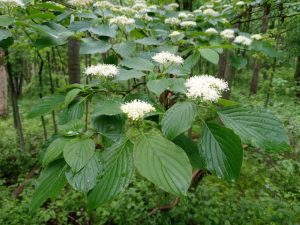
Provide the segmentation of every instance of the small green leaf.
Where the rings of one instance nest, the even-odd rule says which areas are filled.
[[[113,48],[116,52],[117,53],[122,57],[124,58],[128,58],[132,56],[135,50],[136,46],[136,44],[134,42],[130,41],[126,42],[124,42],[114,45]]]
[[[171,140],[175,138],[175,137],[189,129],[191,127],[194,120],[196,116],[197,111],[196,106],[194,103],[190,102],[181,102],[177,103],[168,110],[164,115],[161,122],[163,134],[169,139]]]
[[[129,184],[134,174],[134,169],[132,147],[133,149],[132,142],[127,142],[121,141],[116,143],[109,148],[104,151],[103,156],[104,167],[104,171],[103,175],[99,178],[98,183],[94,189],[88,194],[88,208],[93,209],[111,200],[125,190],[125,189]]]
[[[121,110],[121,102],[118,100],[112,99],[114,100],[109,99],[107,100],[103,100],[99,102],[96,106],[94,112],[93,110],[92,116],[95,117],[103,115],[108,115],[110,116],[119,114],[123,113]]]
[[[8,38],[12,36],[12,34],[9,30],[1,29],[0,30],[0,41],[1,41]]]
[[[125,58],[121,63],[122,65],[127,67],[133,69],[144,71],[152,71],[154,67],[154,64],[150,61],[142,58],[138,58],[136,57],[134,58]]]
[[[104,41],[95,41],[91,39],[85,38],[81,44],[80,49],[80,54],[88,54],[103,53],[107,52],[111,47],[111,45]]]
[[[103,24],[99,25],[93,26],[89,29],[90,32],[100,36],[104,36],[114,38],[116,35],[116,30],[112,28],[112,27],[107,24]]]
[[[241,167],[243,158],[243,150],[240,138],[231,130],[227,128],[220,126],[216,124],[209,123],[205,125],[205,126],[201,140],[199,144],[199,153],[201,158],[205,163],[205,167],[210,171],[215,173],[218,177],[229,180],[236,179],[239,177]]]
[[[146,133],[140,135],[134,144],[134,162],[137,169],[141,175],[145,177],[152,182],[165,191],[178,196],[186,195],[186,193],[190,185],[191,180],[192,176],[192,168],[190,164],[189,160],[185,152],[181,148],[165,138],[159,134],[154,132]]]
[[[145,73],[141,72],[143,71],[133,70],[135,69],[128,70],[124,69],[120,69],[118,75],[116,76],[116,80],[124,81],[127,80],[134,78],[140,79],[141,77],[145,76]]]
[[[5,27],[9,26],[10,25],[14,22],[14,18],[9,16],[3,16],[5,15],[1,16],[0,17],[0,26]]]
[[[94,154],[95,150],[95,144],[93,140],[89,139],[80,139],[76,138],[66,144],[63,150],[63,155],[65,159],[68,164],[72,169],[75,172],[77,172],[83,168],[91,158]]]
[[[43,158],[43,166],[47,166],[50,163],[59,158],[63,151],[65,144],[71,140],[68,138],[62,137],[58,137],[60,138],[55,139],[48,147]]]
[[[144,45],[158,45],[162,44],[160,41],[154,38],[150,37],[148,37],[144,38],[135,40],[136,43]]]
[[[219,60],[219,54],[215,51],[211,49],[207,48],[204,48],[199,50],[202,57],[203,57],[210,62],[214,64],[218,64]]]
[[[70,90],[67,94],[65,98],[65,105],[69,105],[77,96],[81,91],[81,89],[79,89],[75,88],[75,89]]]
[[[147,85],[147,87],[150,91],[154,93],[159,97],[163,92],[169,88],[169,83],[168,79],[160,79],[156,80],[149,80],[146,85]]]
[[[275,117],[272,113],[262,109],[256,108],[255,109],[242,107],[227,107],[218,111],[218,114],[225,126],[230,128],[237,134],[242,138],[243,142],[262,148],[268,151],[279,151],[290,150],[290,148],[287,134],[281,121]]]

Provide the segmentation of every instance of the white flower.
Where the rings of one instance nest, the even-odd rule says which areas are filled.
[[[94,5],[101,8],[112,8],[116,6],[108,1],[99,1],[101,2],[96,2]]]
[[[207,16],[216,17],[220,14],[214,10],[210,8],[206,9],[203,11],[203,13],[206,17]]]
[[[179,4],[177,3],[173,3],[166,5],[171,8],[178,8],[179,6]]]
[[[148,6],[144,3],[137,3],[133,5],[132,8],[139,11],[142,10],[146,9],[147,7]]]
[[[195,16],[191,13],[181,12],[178,14],[178,18],[183,19],[189,18]]]
[[[187,97],[194,99],[200,98],[201,100],[210,102],[214,102],[218,100],[221,96],[222,92],[228,90],[228,86],[227,82],[221,79],[208,75],[203,75],[199,76],[194,76],[188,79],[187,80],[185,84],[187,88],[187,94],[186,92]]]
[[[212,34],[218,34],[218,31],[214,28],[208,28],[205,32],[205,33]]]
[[[132,101],[121,105],[121,109],[126,115],[127,113],[128,118],[135,121],[141,119],[145,116],[145,114],[155,111],[155,108],[150,104],[146,102],[139,100],[136,99]]]
[[[137,12],[137,11],[129,7],[121,7],[120,11],[124,13],[132,14],[136,14]]]
[[[166,51],[164,51],[159,53],[158,53],[154,56],[152,58],[154,61],[160,64],[166,65],[175,64],[182,64],[184,61],[182,57],[171,53]]]
[[[135,23],[135,20],[131,18],[129,18],[125,16],[117,16],[115,17],[110,19],[109,22],[110,24],[123,25],[130,25]]]
[[[234,43],[239,44],[245,45],[247,46],[251,45],[252,41],[252,39],[241,35],[237,36],[234,40]]]
[[[235,4],[238,6],[242,6],[245,5],[245,2],[241,1],[239,1]]]
[[[193,27],[197,26],[197,23],[194,21],[184,21],[180,23],[180,26],[183,27]]]
[[[91,5],[93,2],[93,0],[70,0],[67,2],[71,5],[78,7],[85,7]]]
[[[147,21],[151,21],[154,19],[151,17],[147,15],[149,14],[141,13],[137,13],[135,16],[135,18],[141,19]]]
[[[226,29],[224,30],[220,33],[223,38],[230,39],[234,38],[234,30],[232,29]]]
[[[251,36],[252,39],[257,40],[261,40],[262,39],[262,35],[260,34],[255,34]]]
[[[221,17],[220,22],[224,24],[229,23],[229,22],[226,18],[222,18]]]
[[[113,77],[117,75],[119,71],[118,72],[118,68],[114,65],[110,64],[97,64],[99,65],[94,65],[87,68],[86,67],[85,74],[89,76],[91,75],[101,77]]]
[[[195,14],[201,14],[202,12],[202,10],[201,9],[197,9],[192,12]]]
[[[164,21],[166,24],[175,25],[181,24],[179,23],[181,22],[178,18],[174,17],[169,17],[171,18],[166,18]]]
[[[24,7],[24,3],[20,0],[1,0],[0,3],[3,3],[10,6],[11,7]]]
[[[181,32],[177,31],[173,31],[170,35],[169,33],[169,37],[177,37],[181,35]]]

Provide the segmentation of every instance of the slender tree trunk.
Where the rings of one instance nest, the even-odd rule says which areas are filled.
[[[250,95],[254,95],[257,93],[259,78],[259,73],[261,68],[261,64],[258,58],[255,58],[253,62],[253,68],[254,66],[252,77],[249,96]],[[264,8],[264,14],[262,20],[262,26],[261,31],[262,33],[266,33],[268,29],[269,21],[269,16],[271,8],[271,6],[270,4],[266,4]]]
[[[230,59],[231,52],[230,54],[229,50],[226,54],[226,67],[224,75],[224,80],[227,81],[229,89],[229,90],[227,91],[223,94],[223,98],[228,99],[229,99],[231,94],[231,90],[233,78],[233,69],[229,59]]]
[[[299,100],[300,98],[300,54],[297,58],[296,70],[294,76],[294,77],[296,84],[297,87],[296,96]]]
[[[223,53],[221,53],[219,60],[219,68],[218,77],[224,79],[226,67],[226,60],[227,54],[227,50],[224,50]]]
[[[7,105],[8,99],[8,89],[7,76],[7,72],[5,68],[4,61],[5,52],[0,48],[0,117],[5,118],[8,116],[8,103]]]
[[[18,103],[18,96],[14,84],[13,73],[12,75],[11,65],[9,61],[7,61],[7,69],[9,85],[11,96],[13,113],[14,121],[14,126],[16,130],[18,138],[20,150],[23,151],[25,150],[25,143],[22,126],[19,110]]]
[[[74,37],[70,37],[68,41],[68,65],[69,83],[71,84],[76,83],[80,83],[80,53],[79,55],[80,47],[80,42]]]

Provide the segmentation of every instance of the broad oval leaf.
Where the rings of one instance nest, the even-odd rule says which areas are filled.
[[[190,185],[192,174],[192,168],[188,158],[185,152],[181,148],[165,138],[159,134],[154,132],[151,132],[140,135],[134,144],[134,162],[136,167],[140,174],[152,182],[165,191],[178,196],[186,195],[186,193]]]
[[[196,116],[197,111],[196,106],[194,103],[190,102],[181,102],[177,103],[168,110],[164,115],[161,122],[163,135],[164,134],[168,139],[172,140],[173,139],[177,136],[190,128]]]
[[[88,162],[94,154],[95,150],[95,144],[93,140],[89,139],[82,139],[76,138],[66,144],[63,150],[63,155],[66,161],[71,168],[74,172],[77,172],[83,168]]]
[[[94,112],[93,110],[92,116],[95,117],[103,115],[108,115],[110,116],[119,114],[123,113],[121,110],[121,102],[117,100],[104,100],[100,102],[96,105]]]
[[[35,191],[32,198],[30,207],[31,211],[34,211],[40,206],[49,198],[53,199],[54,198],[58,195],[59,191],[62,189],[66,182],[65,172],[66,170],[66,165],[64,161],[63,160],[59,160],[52,163],[43,171],[38,179],[38,183]]]
[[[146,85],[149,90],[154,93],[159,97],[163,92],[169,88],[169,80],[167,79],[160,79],[156,80],[149,80]]]
[[[218,114],[225,126],[230,128],[237,134],[242,138],[243,142],[262,148],[268,151],[274,151],[289,150],[290,148],[288,137],[286,133],[283,125],[279,119],[275,117],[272,113],[262,109],[254,109],[242,107],[226,107],[218,111]]]
[[[211,49],[207,48],[204,48],[199,50],[202,57],[203,57],[210,62],[214,64],[218,64],[219,60],[219,54],[215,51]]]
[[[130,41],[126,42],[124,42],[117,44],[113,46],[114,51],[120,55],[121,57],[126,58],[131,57],[135,50],[136,46],[136,44],[134,42]]]
[[[103,156],[104,167],[104,171],[103,175],[99,178],[98,183],[94,189],[88,194],[88,207],[91,209],[95,208],[106,202],[111,200],[125,190],[125,189],[129,184],[133,176],[134,172],[133,156],[132,149],[133,147],[131,142],[120,141],[116,143],[109,148],[104,151]]]
[[[127,67],[133,69],[144,71],[152,71],[154,67],[154,64],[150,61],[146,59],[136,57],[134,58],[125,58],[121,63],[122,65]]]
[[[68,138],[62,137],[58,137],[60,138],[55,139],[48,147],[43,158],[43,166],[46,166],[53,161],[59,158],[63,151],[63,149],[67,142],[71,140]]]
[[[117,75],[115,80],[121,80],[119,81],[123,80],[122,81],[128,80],[134,78],[140,79],[141,77],[145,76],[145,72],[144,74],[142,71],[131,69],[132,70],[120,69],[118,75]]]
[[[199,152],[200,156],[204,163],[206,168],[210,171],[215,173],[218,177],[229,180],[236,179],[239,177],[241,167],[243,158],[243,150],[240,138],[231,130],[227,128],[220,126],[216,124],[209,123],[205,125],[205,126],[201,140],[199,144]]]
[[[101,160],[99,154],[95,153],[91,159],[88,162],[83,169],[82,169],[77,173],[72,172],[71,170],[67,172],[66,173],[66,177],[70,185],[76,190],[83,192],[87,192],[94,188],[96,185],[97,181],[97,177],[101,174],[103,170]]]
[[[65,105],[69,105],[77,96],[81,91],[81,89],[79,89],[75,88],[75,89],[70,90],[67,94],[65,98]]]
[[[80,46],[80,54],[88,54],[103,53],[107,52],[111,47],[111,45],[104,41],[98,40],[100,41],[95,41],[91,39],[83,39],[83,41]]]

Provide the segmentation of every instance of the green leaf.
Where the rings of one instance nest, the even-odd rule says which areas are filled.
[[[66,181],[65,175],[66,165],[64,161],[63,160],[59,160],[52,163],[43,171],[42,172],[38,180],[38,184],[32,198],[30,207],[31,211],[34,211],[40,206],[49,198],[53,199],[57,196],[59,192],[63,187]]]
[[[237,134],[242,138],[243,142],[262,148],[268,151],[282,151],[290,149],[288,138],[283,125],[280,120],[275,117],[272,113],[265,110],[256,108],[254,109],[242,107],[228,107],[218,111],[218,114],[225,126],[231,128]]]
[[[79,89],[75,88],[75,89],[70,90],[67,94],[65,98],[65,105],[69,105],[77,96],[81,91],[81,89]]]
[[[232,100],[222,99],[222,98],[218,100],[218,104],[219,104],[226,107],[229,106],[237,106],[240,104],[238,102],[230,101]]]
[[[10,25],[14,22],[14,18],[13,17],[2,15],[4,16],[0,16],[0,26],[5,27],[9,26]]]
[[[78,173],[74,173],[70,170],[66,173],[66,177],[69,183],[72,187],[74,189],[85,193],[89,191],[95,187],[97,183],[97,177],[102,174],[103,170],[99,154],[95,153],[91,159],[88,162],[83,169],[81,169]]]
[[[206,49],[204,48],[199,50],[202,57],[203,57],[210,62],[214,64],[218,64],[219,60],[219,54],[215,51],[211,49],[207,48]]]
[[[205,126],[201,140],[199,144],[199,153],[201,157],[205,163],[206,168],[210,171],[215,173],[218,177],[229,180],[236,179],[239,177],[241,167],[243,158],[243,150],[240,138],[231,130],[227,128],[220,126],[216,124],[209,123],[205,125]]]
[[[199,52],[194,52],[194,53],[187,57],[188,58],[184,61],[183,68],[189,70],[189,71],[196,65],[197,65],[200,59],[200,56]]]
[[[28,113],[28,117],[31,118],[42,116],[60,107],[64,102],[65,96],[61,95],[50,95],[52,96],[47,96],[42,98],[40,102],[36,105],[32,107],[32,110]]]
[[[94,189],[88,194],[88,207],[91,209],[95,208],[106,202],[111,200],[125,190],[125,189],[129,184],[134,174],[134,169],[132,147],[133,149],[132,142],[127,142],[121,141],[116,143],[109,148],[104,151],[103,153],[104,171],[103,175],[99,178],[98,183]]]
[[[168,79],[169,83],[169,89],[177,93],[177,92],[180,93],[184,93],[182,94],[186,93],[186,88],[185,84],[186,80],[182,78],[170,78]]]
[[[189,129],[191,127],[194,120],[196,116],[197,111],[196,106],[194,103],[190,102],[180,102],[178,103],[177,103],[169,109],[168,110],[164,115],[161,122],[163,134],[169,139],[171,140],[175,138],[175,137]]]
[[[146,85],[149,90],[154,93],[159,97],[163,92],[169,88],[169,80],[167,79],[160,79],[156,80],[149,80]]]
[[[9,30],[1,29],[0,30],[0,41],[1,41],[8,38],[12,36],[12,34]]]
[[[113,46],[114,51],[122,57],[124,58],[128,58],[132,56],[135,50],[136,46],[136,44],[134,42],[130,41],[126,42],[124,42],[117,44]]]
[[[90,32],[100,36],[105,36],[113,38],[116,36],[116,30],[112,28],[112,27],[107,24],[103,24],[99,25],[93,26],[89,29]]]
[[[92,23],[90,22],[92,21],[75,21],[73,22],[72,22],[68,28],[72,31],[75,32],[82,32],[86,31],[90,29]]]
[[[136,43],[144,45],[160,45],[161,43],[160,41],[154,38],[150,37],[148,37],[144,38],[135,40],[135,44]]]
[[[104,100],[100,102],[96,105],[94,112],[93,110],[92,116],[95,117],[103,115],[108,115],[110,116],[119,114],[123,113],[121,110],[121,102],[118,100]]]
[[[154,132],[149,133],[141,134],[138,138],[134,144],[134,162],[136,167],[140,174],[155,184],[160,188],[165,191],[178,196],[186,195],[186,193],[190,185],[191,180],[192,176],[192,168],[190,164],[189,160],[185,152],[181,148],[165,138],[159,134]]]
[[[71,140],[68,138],[62,137],[58,137],[60,138],[55,139],[48,147],[43,158],[43,166],[46,166],[55,160],[59,158],[62,154],[65,144]]]
[[[91,39],[87,38],[85,38],[81,44],[80,49],[80,54],[88,54],[103,53],[107,52],[111,47],[111,45],[104,41],[98,40],[100,41],[95,41]]]
[[[68,164],[72,169],[75,172],[77,172],[83,168],[91,158],[94,154],[95,150],[95,144],[93,140],[89,139],[80,139],[76,138],[66,144],[63,150],[63,155],[65,159]]]
[[[190,138],[183,134],[181,134],[174,139],[173,142],[180,147],[185,151],[190,161],[193,168],[204,168],[204,164],[203,160],[200,155],[199,152],[197,144],[192,140]]]
[[[235,55],[231,55],[230,58],[231,63],[234,67],[235,68],[239,70],[240,69],[246,68],[245,67],[247,64],[247,59],[246,59],[241,56]]]
[[[125,58],[121,63],[122,65],[127,67],[133,69],[144,71],[152,71],[154,67],[154,65],[151,61],[141,58],[136,57],[134,58]]]
[[[66,136],[76,136],[84,132],[84,125],[83,121],[78,119],[73,119],[75,120],[71,120],[64,124],[59,126],[59,134]]]
[[[123,81],[128,80],[134,78],[140,79],[142,77],[146,75],[141,71],[136,70],[132,69],[133,70],[120,69],[118,75],[116,76],[116,80]]]

